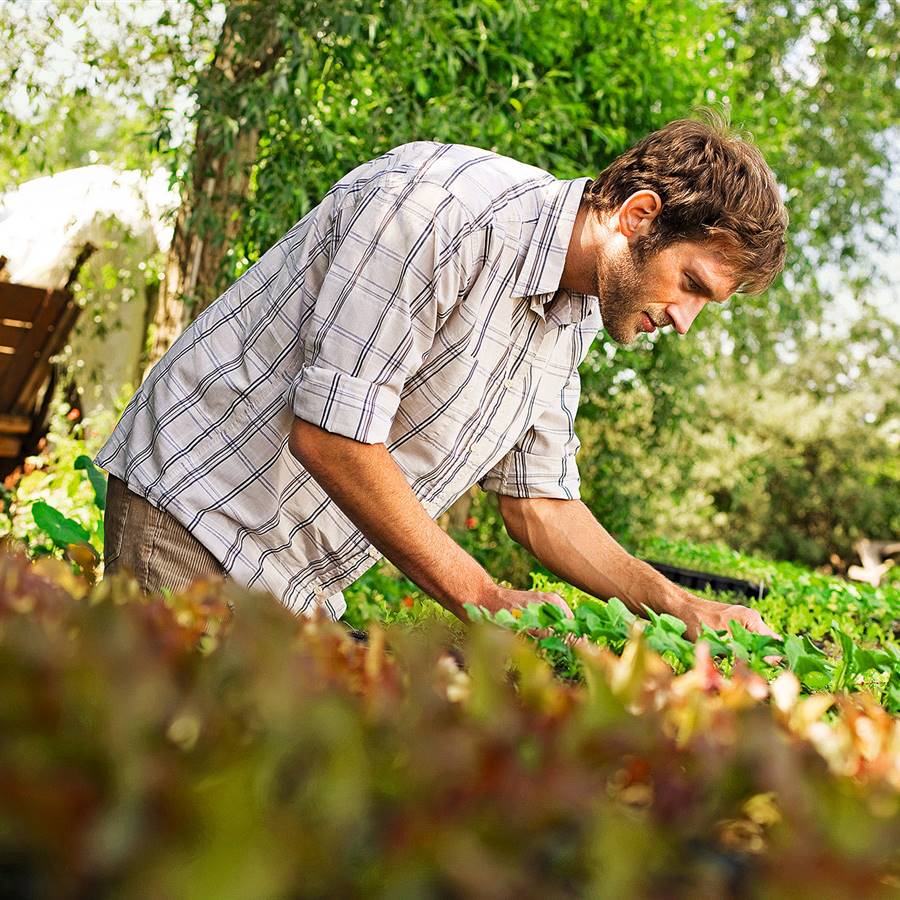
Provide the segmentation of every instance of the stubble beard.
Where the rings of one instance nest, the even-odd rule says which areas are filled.
[[[596,294],[599,299],[600,311],[605,331],[617,344],[628,345],[633,343],[642,331],[640,314],[644,311],[647,301],[644,267],[637,262],[632,251],[609,259],[598,257],[596,277]]]

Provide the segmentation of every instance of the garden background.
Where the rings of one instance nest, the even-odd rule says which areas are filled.
[[[560,177],[595,174],[639,137],[702,104],[718,105],[754,137],[778,177],[790,214],[790,249],[784,276],[762,297],[737,297],[721,312],[706,311],[689,335],[653,334],[628,351],[599,336],[584,363],[578,423],[584,499],[608,529],[630,546],[651,535],[719,541],[812,565],[846,566],[860,537],[891,539],[900,533],[898,450],[898,133],[896,8],[888,3],[530,3],[450,2],[360,3],[7,3],[2,7],[4,140],[0,146],[0,187],[94,162],[166,174],[180,197],[170,249],[123,269],[121,260],[86,266],[74,289],[85,307],[77,329],[99,338],[97,357],[116,336],[123,305],[137,294],[149,296],[137,356],[124,383],[106,384],[102,367],[85,368],[70,350],[63,363],[75,397],[95,415],[82,432],[93,448],[110,427],[93,395],[124,400],[181,329],[311,207],[347,169],[406,140],[429,139],[476,144],[548,169]],[[476,500],[475,518],[492,517],[491,498]],[[107,242],[128,242],[127,229]]]
[[[900,534],[898,447],[898,252],[896,7],[886,3],[516,3],[347,3],[5,3],[2,8],[3,138],[0,147],[0,185],[8,190],[27,179],[97,162],[168,175],[181,197],[170,248],[126,269],[114,255],[86,268],[74,287],[85,309],[76,328],[99,341],[87,349],[94,359],[116,339],[124,304],[147,297],[140,346],[125,383],[102,384],[105,375],[69,354],[62,364],[82,409],[97,415],[118,396],[117,414],[142,375],[187,323],[298,219],[352,166],[409,139],[433,139],[485,146],[567,177],[596,173],[639,137],[702,104],[718,105],[752,134],[779,178],[790,213],[790,251],[783,278],[761,297],[735,297],[722,312],[707,310],[688,335],[653,334],[628,351],[599,336],[582,367],[583,395],[578,415],[584,499],[610,531],[631,546],[650,535],[715,540],[816,566],[847,567],[860,537],[891,539]],[[73,430],[95,448],[109,429],[109,417]],[[493,518],[493,504],[478,498],[474,518]],[[127,243],[127,230],[108,242]]]

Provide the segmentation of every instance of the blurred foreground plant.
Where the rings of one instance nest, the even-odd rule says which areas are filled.
[[[866,698],[835,698],[823,695],[803,699],[793,675],[782,675],[771,687],[739,661],[726,679],[699,648],[692,669],[677,676],[640,636],[625,643],[621,657],[599,647],[581,650],[585,684],[564,683],[524,640],[484,623],[470,628],[462,648],[463,666],[446,652],[447,630],[412,631],[372,626],[367,645],[355,642],[341,623],[295,617],[272,598],[208,580],[173,598],[144,597],[127,577],[110,578],[91,588],[58,561],[0,552],[0,884],[21,896],[388,897],[505,897],[890,896],[897,888],[900,819],[897,722]]]

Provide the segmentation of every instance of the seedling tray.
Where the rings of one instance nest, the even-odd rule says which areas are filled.
[[[650,560],[646,560],[651,566],[672,581],[688,589],[701,590],[705,588],[710,588],[717,592],[727,592],[750,599],[761,599],[769,593],[768,587],[763,584],[755,584],[745,580],[678,567]]]

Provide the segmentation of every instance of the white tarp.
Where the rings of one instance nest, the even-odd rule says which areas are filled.
[[[160,169],[149,178],[136,171],[122,171],[106,165],[91,165],[28,181],[0,197],[0,254],[8,259],[2,278],[15,282],[49,288],[63,287],[79,254],[88,242],[97,249],[85,265],[85,283],[93,286],[85,292],[86,303],[62,357],[73,369],[86,415],[111,406],[126,385],[135,386],[139,373],[139,360],[146,332],[148,260],[169,248],[177,195],[168,189],[168,174]]]
[[[62,287],[79,252],[88,242],[99,248],[110,238],[110,230],[119,230],[111,223],[118,222],[134,239],[148,238],[156,248],[167,250],[172,229],[165,214],[177,204],[177,196],[168,190],[168,174],[161,169],[148,179],[136,171],[121,171],[107,165],[92,165],[30,180],[0,198],[0,254],[8,258],[6,273],[10,281],[42,287]]]

